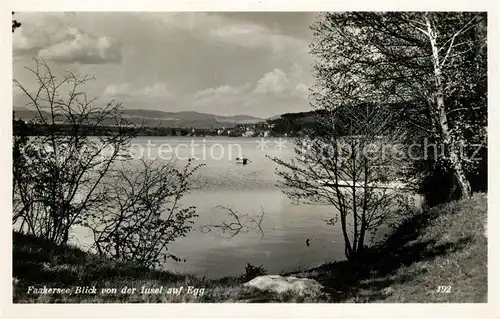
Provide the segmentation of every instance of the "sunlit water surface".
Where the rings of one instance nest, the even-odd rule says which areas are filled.
[[[289,159],[294,156],[293,145],[289,140],[283,144],[280,139],[268,139],[263,147],[257,147],[259,138],[243,138],[197,137],[193,142],[192,138],[151,137],[134,139],[135,150],[150,158],[162,157],[166,162],[174,153],[177,165],[183,166],[189,157],[197,158],[194,163],[205,164],[194,177],[194,190],[183,199],[182,204],[196,206],[199,215],[194,226],[219,223],[223,220],[230,220],[228,216],[219,206],[229,207],[240,215],[245,214],[257,217],[263,212],[262,233],[255,227],[231,237],[218,231],[205,232],[197,230],[190,232],[187,237],[178,239],[169,246],[170,253],[187,260],[183,262],[168,261],[165,265],[166,270],[209,277],[219,277],[243,274],[246,263],[261,265],[270,273],[278,273],[318,266],[326,262],[344,259],[344,248],[340,226],[329,226],[325,221],[335,216],[335,209],[328,205],[294,205],[276,186],[278,178],[275,172],[276,165],[266,155]],[[238,164],[234,158],[241,155],[248,157],[251,162],[247,165]],[[88,240],[81,230],[76,230],[76,240],[83,244]],[[387,229],[382,229],[375,237],[380,238]],[[306,245],[306,239],[310,239],[310,246]]]

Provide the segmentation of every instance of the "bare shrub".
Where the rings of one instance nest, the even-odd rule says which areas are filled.
[[[363,251],[366,245],[368,234],[374,235],[381,226],[395,224],[407,211],[409,204],[407,195],[399,190],[381,187],[380,181],[395,180],[398,175],[394,172],[402,164],[392,157],[379,153],[372,154],[366,151],[370,146],[379,143],[396,143],[401,137],[401,133],[393,127],[391,114],[383,107],[366,105],[340,108],[330,112],[317,122],[317,127],[309,131],[309,136],[305,141],[302,137],[296,140],[296,157],[289,161],[274,157],[270,159],[281,166],[276,171],[281,178],[279,185],[285,194],[298,203],[324,203],[332,205],[332,216],[326,223],[332,225],[340,222],[345,246],[345,255],[348,260],[355,260]],[[339,131],[346,132],[344,136],[338,134]],[[390,166],[392,170],[379,168]]]
[[[158,266],[169,258],[180,262],[180,259],[168,252],[168,244],[172,242],[179,237],[184,237],[191,230],[194,218],[198,216],[193,206],[183,207],[178,203],[183,196],[190,191],[190,178],[202,165],[193,166],[191,159],[181,172],[171,163],[148,162],[141,159],[139,167],[123,166],[115,170],[107,189],[108,204],[91,213],[84,225],[92,230],[95,250],[101,255],[124,261],[131,261],[142,266],[149,267]]]
[[[37,116],[31,124],[16,119],[13,146],[13,207],[13,224],[19,231],[49,240],[59,245],[66,244],[74,227],[81,226],[91,229],[93,236],[93,247],[100,255],[134,263],[147,267],[156,266],[169,258],[180,260],[169,253],[167,245],[179,237],[185,236],[191,229],[193,220],[197,215],[194,207],[180,207],[179,201],[189,190],[191,177],[200,166],[193,166],[191,161],[182,169],[178,169],[171,163],[136,161],[130,155],[132,139],[140,127],[125,120],[119,103],[112,101],[102,107],[96,106],[96,99],[89,97],[82,88],[91,78],[70,73],[60,76],[54,76],[46,62],[37,60],[35,68],[28,68],[38,84],[34,89],[25,86],[15,79],[15,83],[30,101],[26,106],[36,112]],[[37,127],[40,131],[34,136],[27,136],[28,127]]]
[[[33,91],[16,80],[14,82],[30,101],[26,106],[36,111],[38,115],[35,121],[45,128],[45,134],[30,137],[14,136],[13,186],[15,207],[13,223],[19,225],[20,231],[51,240],[58,244],[63,244],[68,241],[70,229],[79,222],[85,219],[88,212],[94,210],[102,204],[105,195],[99,187],[103,179],[108,173],[112,163],[127,160],[127,151],[134,132],[127,127],[127,122],[122,118],[119,104],[112,101],[103,107],[94,106],[95,99],[91,98],[82,90],[82,86],[92,79],[86,76],[81,77],[70,72],[60,77],[53,75],[47,63],[36,60],[36,68],[27,68],[33,75],[37,82],[37,86]],[[92,131],[105,124],[114,127],[101,136],[92,136]],[[69,132],[62,134],[56,127],[67,127]],[[67,88],[67,94],[62,93]]]
[[[251,231],[258,231],[263,238],[264,232],[262,228],[262,224],[265,214],[263,209],[261,206],[261,212],[256,216],[246,214],[242,214],[230,207],[218,205],[217,208],[228,216],[219,223],[211,223],[197,227],[201,232],[208,233],[214,231],[218,231],[224,235],[226,235],[231,238],[241,233],[247,233]]]

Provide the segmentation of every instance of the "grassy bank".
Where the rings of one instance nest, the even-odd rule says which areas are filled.
[[[102,259],[71,246],[58,247],[49,242],[42,239],[13,232],[13,303],[51,303],[55,302],[70,303],[117,303],[126,302],[135,303],[194,302],[267,302],[271,301],[280,302],[324,302],[329,300],[326,294],[318,300],[311,300],[306,297],[289,294],[279,294],[263,293],[254,289],[243,287],[242,284],[248,280],[242,268],[242,276],[216,279],[198,278],[194,276],[142,268],[129,264],[125,264]],[[76,294],[56,293],[43,294],[29,293],[30,285],[33,293],[33,288],[72,288],[74,292],[77,287],[96,287],[98,293],[90,293],[90,289],[85,293]],[[142,293],[143,286],[149,289],[157,289],[163,285],[162,293],[152,294]],[[103,292],[103,288],[108,289],[117,288],[116,293]],[[137,289],[130,294],[132,288]]]
[[[73,247],[56,247],[50,243],[40,239],[14,233],[13,262],[14,302],[214,302],[487,302],[487,240],[484,235],[484,224],[487,214],[487,195],[479,193],[471,199],[445,204],[408,219],[383,243],[369,249],[365,257],[355,266],[343,261],[327,264],[318,268],[292,274],[296,276],[314,278],[326,287],[324,295],[313,300],[297,295],[264,293],[241,286],[246,279],[244,276],[211,280],[147,269],[100,259]],[[96,286],[97,294],[27,294],[29,286],[66,288],[78,286]],[[142,286],[150,288],[164,287],[161,294],[140,294]],[[134,294],[120,293],[125,286],[137,289]],[[101,288],[117,288],[117,293],[106,294],[101,292]],[[183,287],[183,291],[169,291],[169,287],[176,288]],[[438,292],[438,286],[443,286],[443,292]]]
[[[364,261],[356,268],[345,262],[332,263],[301,274],[315,279],[324,285],[335,289],[336,293],[331,295],[332,300],[339,302],[487,302],[487,239],[484,235],[487,216],[487,195],[479,192],[470,199],[444,204],[406,220],[384,243],[370,249]],[[438,286],[444,286],[444,292],[438,292]]]

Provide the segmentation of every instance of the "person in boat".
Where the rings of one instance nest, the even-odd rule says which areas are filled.
[[[241,157],[237,157],[236,159],[237,161],[241,161],[241,164],[245,165],[248,164],[248,160],[249,162],[248,158],[247,158],[243,156]]]

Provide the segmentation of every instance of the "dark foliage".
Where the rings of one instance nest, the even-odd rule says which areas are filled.
[[[12,32],[16,31],[14,30],[20,27],[21,25],[21,23],[19,21],[15,20],[13,20],[12,23]],[[14,15],[14,12],[12,12],[12,15]]]
[[[243,276],[243,280],[246,281],[244,282],[249,281],[259,276],[266,275],[267,275],[267,271],[264,269],[262,265],[258,266],[255,266],[249,263],[248,262],[245,268],[245,273]]]

